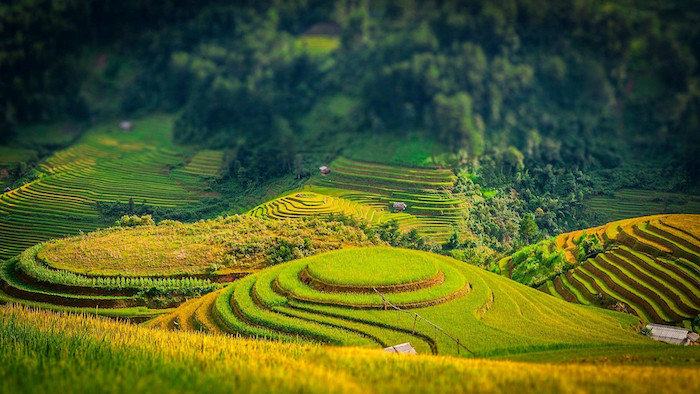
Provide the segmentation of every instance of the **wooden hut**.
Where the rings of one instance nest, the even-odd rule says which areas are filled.
[[[331,171],[329,167],[325,166],[324,166],[319,167],[319,168],[321,175],[325,175],[323,176],[330,174]]]
[[[403,202],[394,202],[392,206],[395,211],[403,211],[407,208],[407,204]]]
[[[645,327],[650,330],[649,336],[655,340],[671,344],[682,345],[688,345],[696,343],[699,337],[697,333],[694,333],[684,328],[658,324],[649,324]]]

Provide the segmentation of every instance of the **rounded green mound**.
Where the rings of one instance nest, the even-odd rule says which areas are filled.
[[[373,286],[385,286],[407,284],[428,280],[437,276],[441,272],[439,268],[439,260],[429,255],[418,254],[405,250],[379,247],[377,248],[349,249],[328,255],[316,256],[308,259],[307,269],[310,276],[318,280],[329,284],[366,287]]]
[[[300,340],[351,346],[386,347],[399,343],[410,342],[418,352],[460,355],[473,351],[480,356],[534,351],[585,344],[634,343],[648,340],[626,328],[639,323],[636,318],[612,312],[593,310],[567,303],[533,289],[447,257],[413,250],[374,247],[335,251],[274,266],[237,281],[217,295],[210,311],[216,330],[252,337],[294,341]],[[326,287],[318,287],[313,275],[337,282]],[[372,264],[381,264],[382,273],[374,277],[370,276]],[[411,262],[402,271],[402,257],[411,257]],[[380,280],[391,285],[375,286]]]

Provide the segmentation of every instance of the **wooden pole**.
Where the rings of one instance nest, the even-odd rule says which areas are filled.
[[[418,315],[415,315],[414,318],[414,322],[412,331],[412,335],[416,334],[415,333],[415,330],[418,317]]]

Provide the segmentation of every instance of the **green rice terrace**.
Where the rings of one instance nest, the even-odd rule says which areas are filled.
[[[362,231],[334,222],[306,220],[289,223],[259,219],[243,215],[187,224],[166,220],[158,224],[126,228],[117,227],[59,240],[54,240],[39,244],[0,265],[0,302],[12,302],[58,310],[68,310],[129,318],[136,321],[167,312],[188,298],[197,297],[219,289],[221,282],[229,282],[278,262],[344,247],[373,245],[379,241],[369,239]]]
[[[423,252],[381,247],[333,251],[271,267],[242,279],[223,289],[196,300],[189,301],[172,313],[158,317],[147,325],[167,329],[194,330],[290,341],[302,341],[368,347],[384,347],[409,341],[419,353],[490,356],[559,349],[621,345],[649,345],[652,341],[634,332],[640,321],[633,316],[569,303],[476,267],[467,265],[447,257]]]
[[[618,221],[600,227],[560,235],[550,246],[560,251],[569,268],[563,273],[546,282],[539,288],[544,292],[573,303],[600,306],[628,311],[649,322],[684,325],[690,328],[690,321],[700,313],[700,218],[696,215],[658,215]],[[602,246],[594,253],[586,252],[582,245],[593,242]]]
[[[700,214],[700,196],[677,193],[665,192],[637,189],[620,189],[615,192],[613,196],[594,196],[586,200],[586,204],[591,210],[602,214],[609,220],[617,220],[655,214],[671,213]]]
[[[410,168],[366,163],[339,158],[330,165],[331,171],[328,175],[315,177],[302,189],[265,203],[251,210],[250,214],[254,216],[281,219],[336,213],[348,214],[375,224],[395,220],[399,223],[401,230],[408,231],[413,229],[437,242],[444,242],[457,228],[464,216],[465,210],[463,202],[450,196],[449,192],[456,178],[452,171],[444,169]],[[405,210],[393,210],[394,202],[402,202],[406,204]]]
[[[127,202],[131,199],[137,204],[165,207],[181,207],[211,195],[205,179],[216,176],[223,161],[222,151],[199,151],[189,160],[193,153],[173,145],[170,139],[172,116],[150,116],[135,122],[135,128],[128,132],[117,131],[118,127],[112,124],[97,127],[89,131],[78,143],[67,149],[57,152],[41,164],[36,179],[0,196],[0,259],[12,257],[28,247],[44,240],[109,226],[100,215],[97,204],[104,202]]]

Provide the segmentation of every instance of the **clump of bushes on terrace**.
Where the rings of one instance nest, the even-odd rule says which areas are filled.
[[[115,223],[116,226],[123,227],[132,227],[141,226],[156,225],[151,215],[147,215],[139,216],[135,215],[129,216],[130,215],[125,215],[118,219]]]
[[[554,239],[550,239],[528,246],[513,254],[511,263],[513,268],[512,275],[512,279],[524,284],[537,287],[552,277],[564,272],[572,267],[567,262],[563,251],[557,250],[557,246]]]

